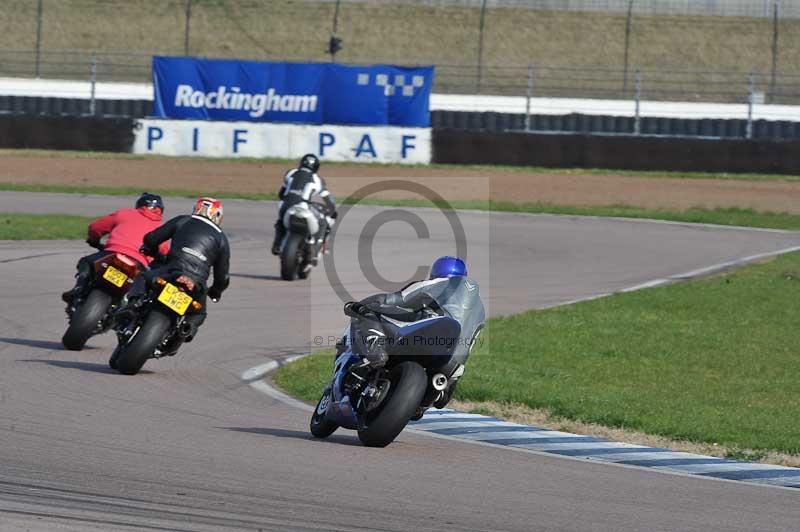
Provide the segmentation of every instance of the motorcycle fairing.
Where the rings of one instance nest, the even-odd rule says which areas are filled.
[[[319,222],[316,214],[307,203],[303,202],[294,205],[288,208],[283,217],[282,222],[286,228],[292,229],[293,225],[299,222],[304,225],[307,231],[307,235],[316,235],[319,230]],[[293,218],[297,220],[293,222]]]
[[[361,362],[361,357],[357,356],[349,348],[336,358],[334,369],[334,374],[332,382],[331,401],[326,413],[326,418],[345,428],[352,429],[358,429],[358,417],[350,396],[346,392],[344,388],[344,381],[348,374],[350,367]]]

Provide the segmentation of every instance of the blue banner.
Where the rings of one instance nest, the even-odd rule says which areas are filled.
[[[217,60],[155,56],[153,60],[154,116],[162,118],[200,119],[234,121],[283,122],[314,124],[392,125],[430,127],[429,101],[434,71],[434,67],[400,67],[387,65],[355,66],[315,63],[277,63],[233,60]]]

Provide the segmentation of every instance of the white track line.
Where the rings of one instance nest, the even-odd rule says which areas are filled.
[[[304,357],[305,355],[296,355],[283,359],[280,361],[273,360],[246,370],[240,377],[254,389],[290,406],[309,412],[313,411],[314,407],[289,396],[266,383],[263,379],[267,374],[277,369],[281,366]]]

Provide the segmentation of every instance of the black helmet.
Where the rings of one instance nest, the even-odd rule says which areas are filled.
[[[162,213],[164,212],[164,204],[162,199],[159,195],[143,192],[137,200],[135,206],[137,208],[145,207],[152,208],[157,208],[161,209]]]
[[[318,157],[313,154],[305,154],[301,159],[299,164],[299,168],[305,168],[315,173],[317,172],[320,166],[320,162]]]

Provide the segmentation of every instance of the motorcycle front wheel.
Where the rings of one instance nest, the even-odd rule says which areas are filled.
[[[385,447],[395,439],[405,427],[418,408],[424,396],[427,386],[427,378],[425,370],[417,362],[408,361],[399,364],[391,369],[389,377],[391,384],[387,397],[383,399],[382,404],[366,414],[364,426],[358,430],[358,437],[365,446],[372,447]]]
[[[310,422],[310,433],[316,438],[326,438],[336,431],[338,427],[336,423],[325,419],[327,410],[330,404],[331,398],[331,392],[330,388],[326,388],[315,409]]]
[[[156,349],[163,340],[172,323],[171,318],[163,313],[156,310],[151,310],[138,330],[126,345],[120,346],[113,364],[120,373],[127,375],[134,375],[139,372],[144,364],[154,353]]]

